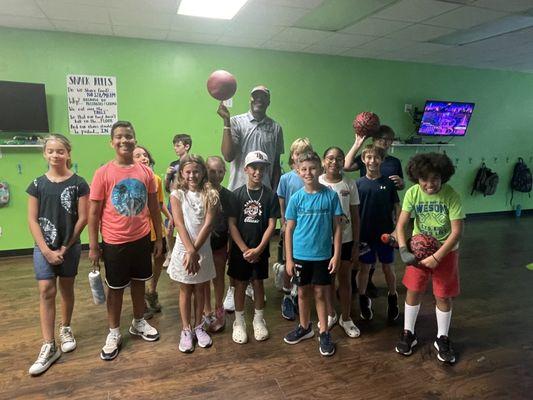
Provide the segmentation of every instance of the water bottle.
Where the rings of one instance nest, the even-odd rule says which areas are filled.
[[[106,300],[105,292],[104,289],[100,273],[97,269],[90,271],[88,276],[91,290],[93,296],[93,300],[96,305],[104,304]]]
[[[519,203],[517,206],[516,204],[515,210],[515,214],[516,218],[519,218],[521,215],[521,206]]]
[[[395,248],[397,248],[399,247],[398,243],[396,239],[393,235],[384,233],[386,234],[384,234],[381,235],[381,240],[383,243]]]

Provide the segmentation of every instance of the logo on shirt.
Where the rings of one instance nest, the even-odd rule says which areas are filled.
[[[145,185],[139,180],[132,178],[127,178],[116,184],[112,191],[111,197],[112,203],[118,213],[125,216],[135,216],[141,213],[147,202],[147,191]]]
[[[60,196],[60,199],[62,207],[64,208],[67,213],[72,214],[76,211],[74,207],[75,206],[74,201],[76,197],[77,191],[77,187],[75,186],[67,186],[62,192]]]
[[[349,196],[350,195],[350,191],[345,189],[341,190],[339,194],[343,197]]]
[[[259,223],[263,212],[261,203],[255,200],[250,200],[245,203],[243,212],[245,217],[244,220],[245,223]]]
[[[43,217],[39,217],[38,220],[45,241],[48,246],[53,246],[55,243],[57,236],[57,229],[53,223],[48,219]]]

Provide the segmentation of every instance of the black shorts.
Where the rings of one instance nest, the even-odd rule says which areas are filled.
[[[229,237],[228,232],[217,232],[213,231],[211,234],[210,240],[210,244],[212,251],[215,251],[220,249],[223,247],[227,247]]]
[[[164,256],[167,252],[167,242],[165,237],[163,237],[162,240],[162,256]],[[154,250],[155,241],[151,241],[151,254],[153,254]]]
[[[268,278],[268,261],[269,257],[267,252],[264,251],[257,263],[250,263],[243,259],[242,252],[235,245],[230,252],[227,275],[239,281],[249,281],[250,279],[257,280],[263,280]]]
[[[350,242],[342,243],[341,250],[341,260],[344,261],[351,261],[352,255],[353,243],[355,242],[351,241]],[[334,249],[332,246],[332,256],[334,253]]]
[[[330,260],[309,261],[294,259],[295,267],[294,275],[295,277],[295,283],[299,286],[303,286],[311,284],[314,285],[330,285],[332,281],[332,276],[329,272],[328,268]]]
[[[152,269],[151,250],[152,244],[149,234],[144,237],[133,242],[129,242],[120,244],[114,244],[102,243],[103,257],[106,273],[105,280],[107,285],[113,289],[122,289],[128,286],[131,280],[147,281],[152,277]]]

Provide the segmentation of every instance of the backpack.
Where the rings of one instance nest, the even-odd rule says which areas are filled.
[[[513,174],[511,180],[511,199],[510,203],[512,206],[513,196],[515,190],[519,192],[528,193],[529,195],[532,190],[533,181],[531,172],[521,157],[519,157],[517,162],[514,167]]]
[[[471,193],[472,196],[475,191],[483,193],[484,196],[493,195],[496,191],[499,180],[498,174],[494,172],[486,166],[483,162],[476,175]]]
[[[0,181],[0,207],[2,207],[6,206],[9,202],[10,197],[9,186],[7,183],[8,182]]]

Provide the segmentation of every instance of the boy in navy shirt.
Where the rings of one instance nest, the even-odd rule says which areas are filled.
[[[361,229],[360,240],[369,244],[370,251],[360,256],[360,269],[357,275],[361,318],[365,320],[373,319],[372,301],[366,293],[370,268],[378,259],[381,263],[389,291],[388,300],[388,321],[394,321],[399,317],[398,298],[396,291],[396,279],[393,267],[394,253],[394,248],[381,242],[380,238],[383,233],[393,233],[400,210],[399,199],[395,185],[389,178],[382,175],[380,170],[385,154],[383,149],[373,145],[369,145],[362,151],[362,159],[366,167],[366,175],[360,178],[357,182],[360,200],[360,223]]]

